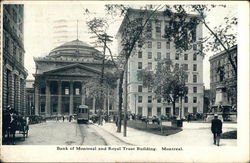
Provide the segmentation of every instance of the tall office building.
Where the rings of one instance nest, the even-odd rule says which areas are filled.
[[[3,99],[2,106],[5,110],[9,104],[18,114],[26,115],[25,98],[25,80],[27,76],[27,71],[24,67],[24,54],[25,52],[23,42],[23,20],[24,6],[20,5],[4,4],[3,7],[3,46],[2,79],[2,101]]]
[[[158,62],[154,59],[160,59],[167,58],[171,59],[175,66],[184,66],[188,74],[186,80],[186,84],[188,88],[188,92],[187,97],[183,98],[182,105],[183,110],[182,113],[182,117],[188,113],[203,113],[203,98],[204,94],[203,73],[203,56],[195,54],[201,48],[203,48],[196,43],[202,36],[202,27],[200,23],[196,29],[196,42],[192,44],[190,50],[184,52],[179,55],[176,53],[176,49],[173,42],[169,42],[167,39],[163,38],[165,27],[168,23],[169,19],[163,15],[163,12],[157,12],[157,19],[153,19],[148,22],[146,26],[146,29],[148,33],[148,39],[143,41],[146,42],[141,49],[133,52],[133,55],[130,56],[128,63],[128,110],[136,114],[149,117],[153,116],[168,115],[173,115],[172,103],[165,102],[161,99],[155,99],[155,95],[150,88],[144,88],[141,81],[137,75],[139,71],[146,68],[150,70],[154,70]],[[125,24],[126,18],[121,25],[117,35],[118,43],[120,43],[118,46],[118,54],[122,48],[121,42],[122,38],[123,26]],[[129,14],[135,17],[140,16],[140,10],[130,10],[128,14]],[[175,112],[177,116],[180,114],[180,101],[177,100],[176,104],[176,108]]]

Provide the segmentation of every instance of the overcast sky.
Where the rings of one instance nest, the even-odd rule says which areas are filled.
[[[27,79],[33,79],[32,75],[35,71],[35,64],[32,57],[46,56],[53,48],[52,32],[51,21],[58,19],[80,19],[83,23],[78,27],[81,28],[79,35],[79,39],[87,43],[91,44],[92,40],[88,37],[92,36],[88,32],[88,30],[84,22],[85,20],[88,18],[82,14],[85,7],[92,11],[93,11],[97,14],[94,16],[100,16],[100,17],[105,15],[104,7],[104,3],[97,2],[93,2],[86,4],[86,2],[74,2],[75,4],[70,3],[64,4],[47,4],[39,2],[41,3],[25,4],[24,13],[24,33],[25,57],[25,67],[28,69],[29,75]],[[207,16],[207,20],[210,22],[210,26],[213,27],[222,24],[224,16],[237,16],[237,5],[230,5],[229,7],[217,9],[213,11]],[[203,78],[204,82],[206,88],[209,88],[209,79],[210,75],[209,70],[209,65],[208,58],[213,54],[208,52],[204,60],[204,68],[203,72],[204,76]],[[110,29],[109,33],[115,35],[117,31],[122,20],[121,18],[116,18],[118,19],[112,20],[112,24],[110,24]],[[203,27],[203,35],[207,35],[209,33]],[[113,50],[116,53],[116,44],[114,41]]]

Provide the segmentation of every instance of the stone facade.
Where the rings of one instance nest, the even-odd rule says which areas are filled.
[[[3,99],[2,106],[5,110],[9,104],[18,114],[26,115],[27,114],[25,106],[25,80],[27,76],[27,71],[24,67],[24,56],[25,50],[24,52],[23,37],[23,5],[10,5],[4,4],[3,7],[3,60],[2,65],[3,63],[2,76],[2,101]]]
[[[35,109],[34,105],[35,107],[34,100],[35,102],[34,86],[34,80],[26,80],[26,84],[25,88],[26,92],[26,104],[27,114],[30,115],[35,115],[35,111],[34,107]]]
[[[83,42],[79,40],[73,40],[75,41],[68,42],[52,50],[46,57],[38,58],[34,58],[36,66],[36,73],[34,74],[35,80],[34,86],[35,92],[35,114],[44,116],[63,115],[72,115],[77,113],[77,107],[83,104],[88,105],[95,113],[95,99],[86,97],[86,82],[90,79],[96,79],[97,83],[99,81],[101,74],[102,64],[101,53],[94,48]],[[112,66],[109,62],[105,62],[105,72],[112,71]]]
[[[203,98],[204,94],[203,73],[203,56],[194,54],[201,48],[198,44],[194,43],[191,48],[187,51],[177,56],[175,47],[173,42],[170,42],[161,36],[165,35],[164,34],[165,25],[169,24],[168,23],[168,19],[163,16],[162,12],[157,12],[157,20],[151,20],[146,26],[150,26],[150,31],[146,31],[150,33],[150,37],[146,40],[144,40],[145,43],[141,49],[134,51],[128,62],[128,110],[133,113],[148,117],[164,115],[169,116],[173,114],[172,110],[172,104],[155,99],[154,94],[151,89],[142,87],[142,82],[137,76],[137,72],[144,69],[154,70],[157,63],[156,59],[168,58],[172,60],[173,64],[180,66],[182,65],[186,66],[188,77],[186,80],[186,84],[188,87],[188,93],[186,99],[182,101],[182,117],[188,113],[203,113]],[[202,27],[200,23],[196,30],[196,38],[197,42],[202,36]],[[179,115],[180,113],[180,102],[177,101],[176,106],[176,114]],[[117,35],[119,41],[121,40],[122,26],[125,23],[123,22]],[[122,49],[122,45],[118,45],[118,52]],[[133,14],[136,16],[136,10]]]

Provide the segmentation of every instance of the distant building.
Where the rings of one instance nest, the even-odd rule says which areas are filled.
[[[35,115],[47,116],[58,115],[72,115],[77,113],[77,109],[79,105],[85,104],[86,105],[95,112],[96,108],[96,104],[98,101],[94,98],[86,96],[86,83],[90,78],[95,79],[98,83],[101,75],[102,65],[101,53],[97,50],[91,46],[79,40],[72,40],[74,41],[67,42],[53,49],[48,55],[44,57],[34,58],[36,66],[36,73],[34,74],[35,80],[34,86],[35,92]],[[113,66],[112,64],[105,62],[105,72],[112,70]]]
[[[2,63],[3,67],[2,72],[3,76],[2,77],[2,106],[5,110],[9,104],[18,114],[27,115],[26,107],[25,96],[25,81],[28,74],[24,66],[24,54],[25,52],[23,42],[23,21],[24,5],[20,5],[4,4],[3,7],[3,59]]]
[[[210,89],[205,89],[204,92],[204,107],[203,111],[204,113],[208,113],[210,108],[211,108],[211,93]]]
[[[175,66],[184,66],[188,74],[186,77],[186,84],[188,87],[188,92],[187,97],[183,98],[182,105],[183,110],[182,113],[182,117],[188,113],[203,113],[203,101],[204,93],[203,86],[204,88],[203,79],[203,56],[195,54],[201,47],[196,43],[193,44],[188,51],[184,52],[180,55],[177,54],[175,47],[173,42],[169,42],[167,39],[163,38],[165,27],[168,23],[169,19],[163,16],[163,12],[157,12],[157,21],[156,19],[149,21],[146,26],[147,34],[147,40],[143,40],[146,42],[140,50],[134,51],[132,56],[130,56],[128,63],[128,110],[136,114],[150,117],[156,115],[156,116],[163,115],[173,115],[172,103],[165,102],[161,99],[155,99],[155,94],[153,93],[151,88],[144,88],[141,81],[137,75],[139,71],[146,68],[153,71],[157,63],[156,59],[160,59],[167,58],[171,59]],[[202,37],[202,27],[200,23],[196,30],[196,40]],[[117,35],[118,40],[122,40],[122,34],[126,18],[121,25]],[[180,114],[180,100],[177,100],[176,105],[175,112],[177,116]],[[140,15],[138,10],[130,10],[130,14],[136,17]],[[118,54],[122,48],[122,44],[118,44]]]
[[[34,86],[34,80],[26,80],[26,88],[25,86],[26,94],[26,105],[27,115],[35,115],[35,101]]]
[[[224,86],[227,93],[227,99],[231,105],[236,105],[237,103],[237,81],[235,77],[235,73],[230,62],[229,63],[228,55],[229,54],[224,51],[221,52],[214,55],[209,58],[210,64],[210,82],[211,96],[213,104],[214,104],[216,95],[216,87],[220,86]],[[237,64],[237,46],[232,46],[229,50],[231,54],[233,62]]]

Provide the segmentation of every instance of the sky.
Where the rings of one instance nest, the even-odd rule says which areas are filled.
[[[88,8],[90,11],[95,13],[90,18],[95,16],[100,17],[105,17],[104,3],[98,2],[93,2],[89,3],[83,2],[65,3],[67,2],[55,3],[41,3],[28,3],[24,5],[24,35],[25,57],[25,66],[28,71],[29,75],[26,79],[34,79],[32,74],[34,74],[35,70],[35,64],[33,58],[36,57],[41,57],[47,55],[54,48],[52,36],[53,35],[52,24],[53,20],[60,19],[66,19],[77,20],[77,19],[81,22],[78,26],[79,30],[79,39],[91,45],[93,41],[85,23],[85,21],[89,19],[86,15],[83,14],[84,9]],[[223,8],[216,9],[210,13],[207,17],[207,21],[209,22],[209,26],[213,28],[213,27],[223,23],[223,18],[226,16],[237,16],[237,5],[231,5]],[[210,80],[210,70],[208,58],[215,53],[206,53],[203,63],[203,81],[206,89],[209,88]],[[123,18],[116,18],[111,20],[110,27],[108,33],[115,36]],[[116,54],[117,43],[118,42],[114,41],[112,48]],[[203,35],[209,35],[208,31],[203,27]]]

